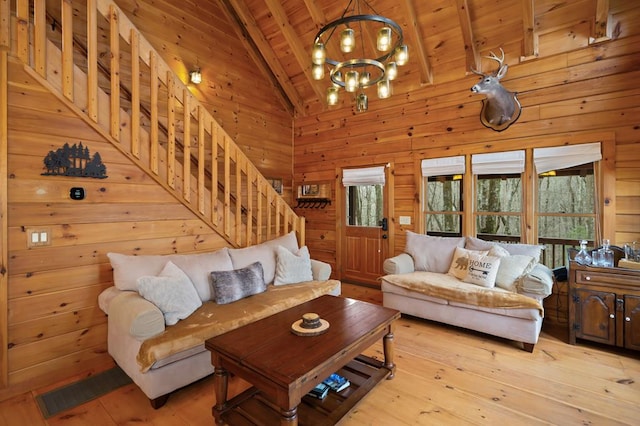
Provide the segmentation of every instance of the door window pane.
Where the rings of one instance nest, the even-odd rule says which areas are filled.
[[[383,217],[383,185],[360,185],[358,186],[348,186],[346,191],[347,221],[348,225],[355,226],[378,227]]]

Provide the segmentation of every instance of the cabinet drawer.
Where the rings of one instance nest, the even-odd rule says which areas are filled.
[[[576,284],[589,284],[625,286],[633,287],[638,290],[640,290],[640,283],[637,278],[611,273],[607,273],[595,271],[577,270],[575,273],[575,278]]]

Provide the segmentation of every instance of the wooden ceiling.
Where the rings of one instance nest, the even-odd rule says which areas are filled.
[[[406,43],[410,49],[410,63],[400,69],[399,77],[394,83],[394,94],[411,92],[428,85],[443,83],[463,78],[473,69],[491,71],[496,64],[481,58],[490,52],[504,49],[507,63],[513,64],[582,47],[591,42],[616,37],[614,16],[616,10],[623,7],[624,0],[428,0],[370,0],[369,4],[379,14],[395,20],[403,29]],[[314,81],[310,72],[311,63],[310,54],[315,35],[322,26],[340,17],[348,4],[348,0],[221,0],[222,10],[235,25],[239,35],[243,36],[247,48],[278,88],[283,102],[298,113],[318,112],[322,107],[328,80]],[[545,38],[553,34],[554,44],[545,44]],[[559,44],[556,32],[565,32]],[[361,0],[362,13],[369,13],[364,4]]]
[[[535,59],[579,49],[601,41],[622,36],[628,27],[637,23],[628,21],[639,16],[622,12],[635,9],[631,0],[367,0],[375,12],[394,20],[402,27],[410,55],[409,64],[399,69],[399,77],[393,83],[394,97],[467,78],[473,68],[487,72],[495,70],[496,63],[482,58],[492,51],[504,50],[507,64],[535,63]],[[204,2],[192,0],[115,0],[131,16],[148,17],[146,22],[136,22],[146,34],[152,33],[154,23],[147,20],[155,14],[155,23],[163,22],[166,36],[156,33],[162,40],[151,40],[174,69],[184,69],[197,62],[205,75],[208,70],[219,69],[222,62],[226,62],[224,75],[215,76],[231,85],[233,78],[245,78],[241,69],[231,77],[239,63],[228,63],[228,57],[246,53],[230,50],[244,47],[248,55],[271,84],[279,105],[293,116],[317,114],[327,110],[324,99],[329,77],[317,82],[311,76],[311,51],[315,36],[319,29],[342,15],[350,0],[223,0]],[[202,88],[203,96],[210,99],[221,94],[221,87]],[[352,103],[347,99],[342,106],[350,108]],[[617,19],[618,14],[628,20],[620,23]],[[215,50],[226,51],[222,59]],[[469,79],[469,87],[473,84],[475,77]]]

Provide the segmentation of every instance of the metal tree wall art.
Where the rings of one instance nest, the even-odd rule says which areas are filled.
[[[50,151],[43,161],[47,171],[40,175],[56,175],[78,177],[87,177],[103,179],[108,177],[106,174],[106,167],[102,162],[100,154],[96,152],[92,158],[88,147],[83,147],[82,142],[71,146],[66,142],[62,148],[59,148],[55,151]]]
[[[496,131],[503,131],[516,121],[519,117],[521,112],[521,106],[517,98],[517,93],[506,90],[501,84],[500,81],[506,74],[508,67],[504,62],[504,52],[501,47],[502,56],[499,59],[492,51],[487,58],[498,62],[499,66],[498,70],[494,73],[486,74],[479,72],[472,68],[473,72],[482,76],[481,80],[471,88],[471,92],[487,95],[483,101],[483,105],[480,117],[482,124]]]

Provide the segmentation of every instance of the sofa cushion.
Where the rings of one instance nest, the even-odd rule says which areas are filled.
[[[143,255],[137,256],[114,253],[106,253],[109,259],[113,270],[114,285],[120,290],[124,290],[137,291],[137,279],[142,276],[157,276],[162,270],[166,264],[168,259],[164,256],[152,255]]]
[[[158,276],[142,276],[137,279],[137,285],[140,295],[155,305],[162,311],[167,325],[174,325],[180,320],[186,318],[202,305],[201,301],[196,290],[188,276],[178,267],[169,260]]]
[[[451,264],[454,252],[456,247],[464,247],[465,237],[440,237],[425,235],[407,231],[405,252],[411,255],[414,261],[416,271],[422,271],[442,273],[447,273]]]
[[[245,297],[264,292],[267,288],[263,276],[263,270],[261,262],[254,262],[246,267],[228,271],[215,271],[211,272],[212,281],[215,297],[216,304],[227,304],[241,299]]]
[[[157,276],[169,260],[185,272],[195,287],[201,301],[212,300],[210,277],[210,272],[214,270],[232,270],[233,266],[228,249],[225,247],[213,252],[185,254],[159,255],[128,255],[116,253],[107,253],[113,270],[114,285],[120,290],[126,290],[137,291],[137,279],[142,276]]]
[[[466,276],[462,279],[465,282],[479,285],[483,287],[492,288],[495,286],[495,282],[500,262],[500,258],[498,257],[471,253],[468,255],[469,261]]]
[[[448,274],[453,276],[461,280],[467,275],[468,270],[469,254],[487,255],[489,251],[480,251],[470,250],[460,247],[456,247],[454,253],[451,264],[449,269]]]
[[[542,246],[538,245],[519,243],[496,243],[487,241],[474,237],[467,237],[464,247],[468,249],[477,250],[490,250],[495,244],[507,250],[512,255],[526,255],[534,257],[536,262],[540,261]]]
[[[234,269],[229,253],[229,249],[225,247],[219,250],[213,252],[186,254],[185,255],[179,254],[169,255],[168,259],[185,272],[191,280],[201,300],[202,301],[213,300],[214,296],[210,275],[211,271],[221,271]]]
[[[275,271],[274,285],[279,285],[299,283],[313,280],[310,255],[307,246],[304,246],[294,253],[282,246],[278,246],[276,250],[277,256],[276,273]]]
[[[243,268],[257,261],[261,263],[263,270],[265,283],[269,284],[273,282],[275,276],[276,264],[276,250],[278,246],[282,246],[293,252],[297,252],[298,248],[297,239],[293,231],[285,235],[268,241],[263,243],[239,249],[230,249],[229,252],[233,265],[234,269]]]

